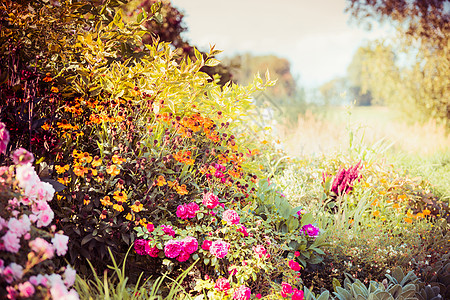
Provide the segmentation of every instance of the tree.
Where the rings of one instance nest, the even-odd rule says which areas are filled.
[[[437,119],[443,123],[450,129],[450,82],[448,75],[450,71],[450,11],[448,7],[450,1],[420,0],[407,1],[403,0],[368,0],[364,1],[356,0],[349,0],[347,11],[351,13],[354,18],[369,21],[375,19],[382,21],[393,21],[397,28],[398,38],[390,42],[389,46],[381,41],[366,47],[365,71],[362,77],[365,88],[370,89],[374,97],[403,108],[412,118],[425,120],[431,118]],[[400,63],[398,56],[393,53],[407,56],[409,61]]]

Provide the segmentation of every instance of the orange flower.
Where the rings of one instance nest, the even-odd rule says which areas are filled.
[[[66,177],[62,178],[58,178],[57,181],[64,185],[68,185],[70,183],[71,179],[70,177]]]
[[[113,206],[113,210],[114,209],[119,212],[123,212],[124,210],[123,206],[118,204],[114,204]]]
[[[87,152],[84,152],[80,157],[80,161],[83,162],[85,162],[90,163],[93,159],[91,155]]]
[[[85,198],[83,202],[84,202],[84,205],[88,205],[90,203],[90,199],[89,198],[87,199]]]
[[[40,127],[42,128],[42,129],[47,131],[51,128],[49,124],[47,123],[46,123]]]
[[[412,223],[413,222],[411,218],[404,218],[404,221],[408,223]]]
[[[46,77],[43,78],[43,81],[46,82],[51,82],[53,80],[50,73],[48,73],[47,72]]]
[[[101,165],[102,164],[102,160],[99,156],[95,156],[93,159],[92,163],[92,167],[97,167]]]
[[[124,193],[120,191],[115,191],[114,194],[113,198],[117,201],[120,201],[125,202],[127,199],[127,195]]]
[[[129,207],[133,210],[131,211],[138,212],[139,212],[143,210],[143,204],[142,204],[138,201],[137,201],[132,205]]]
[[[55,165],[55,169],[57,172],[57,174],[61,174],[68,170],[69,170],[69,165],[59,166],[60,165]]]
[[[424,210],[423,211],[423,215],[427,216],[430,215],[431,211],[427,209],[426,209]]]
[[[380,212],[377,210],[373,212],[372,213],[373,216],[378,217],[380,216]]]
[[[400,205],[398,203],[394,203],[393,206],[393,208],[398,209],[400,208]]]
[[[425,215],[422,213],[417,213],[416,216],[418,218],[425,218]]]
[[[189,193],[187,189],[186,190],[186,186],[187,185],[183,184],[180,186],[176,187],[176,190],[179,195],[185,195]]]
[[[83,177],[88,171],[88,169],[80,165],[76,165],[73,169],[74,174],[78,176]]]
[[[165,180],[164,176],[160,175],[159,177],[158,175],[157,181],[157,185],[159,186],[163,186],[167,184],[166,180]]]
[[[82,152],[75,149],[74,149],[72,153],[72,157],[77,158],[82,154]]]
[[[110,197],[108,196],[103,197],[105,198],[100,199],[101,204],[104,206],[109,206],[113,204],[110,200]]]
[[[113,155],[112,160],[114,164],[118,164],[119,165],[123,163],[124,162],[126,162],[126,159],[122,158],[121,158],[117,155]]]
[[[176,179],[175,181],[171,182],[173,181],[168,181],[167,183],[170,188],[176,188],[178,186],[178,182]]]
[[[117,176],[120,172],[120,168],[119,170],[116,165],[111,165],[107,167],[106,172],[111,175],[113,176]]]
[[[91,114],[89,117],[89,121],[95,124],[99,124],[101,123],[101,119],[98,114]]]
[[[134,221],[135,220],[135,216],[129,213],[125,216],[126,219],[130,221]]]
[[[58,88],[53,86],[51,89],[51,92],[56,93],[60,92],[59,91],[59,89]]]

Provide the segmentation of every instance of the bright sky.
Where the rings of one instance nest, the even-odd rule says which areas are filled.
[[[215,44],[217,49],[224,50],[223,56],[232,56],[238,53],[249,52],[256,55],[272,54],[287,58],[291,63],[293,75],[299,77],[300,84],[305,87],[313,87],[324,83],[338,76],[344,75],[355,51],[365,41],[386,35],[385,31],[379,29],[369,32],[357,26],[354,22],[350,24],[348,15],[344,13],[346,0],[189,0],[172,0],[173,5],[185,13],[184,21],[189,31],[184,35],[193,45],[197,45],[202,50],[208,50],[210,44]]]

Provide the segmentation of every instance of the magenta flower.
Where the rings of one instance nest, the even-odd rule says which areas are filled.
[[[229,282],[228,279],[224,278],[225,277],[222,277],[218,278],[214,286],[214,288],[218,291],[226,291],[230,289],[231,287]]]
[[[204,194],[202,202],[203,205],[209,209],[213,209],[214,208],[219,204],[218,197],[212,193],[211,192],[207,192],[209,193]]]
[[[177,217],[181,218],[182,219],[187,219],[188,217],[188,209],[186,205],[184,203],[183,205],[179,205],[177,208],[177,212],[176,213]]]
[[[170,225],[161,225],[161,227],[164,233],[173,237],[175,237],[175,231],[174,231],[172,226]]]
[[[241,227],[237,229],[237,231],[242,233],[244,237],[248,237],[249,233],[248,235],[247,229],[243,224]]]
[[[0,122],[0,153],[6,154],[6,149],[10,139],[9,133],[6,128],[6,125],[2,122]]]
[[[34,160],[34,155],[30,152],[23,148],[18,148],[13,152],[12,156],[11,156],[14,163],[14,164],[19,165],[27,164],[28,163],[32,163]]]
[[[146,250],[146,245],[149,242],[143,239],[136,239],[134,244],[134,248],[135,250],[138,255],[145,255],[147,254],[145,250]]]
[[[183,249],[183,243],[180,241],[174,240],[170,240],[165,243],[164,251],[166,256],[170,258],[174,258],[178,256],[181,252]]]
[[[281,295],[283,298],[287,297],[287,295],[292,293],[293,292],[292,287],[289,283],[283,282],[282,283],[282,288]]]
[[[204,240],[202,244],[201,248],[206,251],[209,251],[210,247],[212,243],[212,241],[206,240]]]
[[[245,286],[246,285],[241,285],[243,286],[240,286],[236,289],[235,290],[233,295],[233,299],[240,300],[246,300],[250,299],[251,295],[251,290],[250,288]]]
[[[292,300],[304,300],[305,298],[304,299],[304,294],[303,290],[300,290],[294,289],[292,297]]]
[[[193,218],[195,217],[197,212],[199,209],[198,203],[192,202],[186,205],[188,212],[188,214],[187,212],[189,218]]]
[[[152,223],[148,223],[146,226],[146,227],[149,232],[153,232],[154,230],[155,229],[153,224]]]
[[[256,255],[261,258],[262,257],[267,253],[267,251],[263,245],[256,245],[258,246],[253,246],[252,249],[255,254]]]
[[[291,259],[288,263],[290,268],[295,271],[299,271],[301,270],[301,266],[296,261],[292,260]]]
[[[184,250],[189,254],[191,254],[198,250],[198,242],[196,238],[195,237],[187,236],[182,241]]]
[[[235,224],[239,224],[240,220],[240,218],[239,214],[235,211],[231,209],[228,209],[224,211],[222,216],[223,220],[227,222],[229,224],[227,225]]]
[[[339,196],[348,193],[352,190],[354,181],[360,176],[359,171],[360,166],[361,168],[361,162],[359,162],[354,166],[348,169],[342,168],[337,172],[335,177],[333,180],[331,190],[333,193]]]
[[[312,237],[316,238],[319,234],[319,228],[311,224],[306,224],[308,225],[304,225],[301,230],[304,234],[309,236]]]
[[[210,253],[218,258],[222,258],[226,256],[230,247],[230,244],[221,240],[217,240],[212,242],[210,247],[209,249]]]
[[[177,260],[180,262],[183,262],[188,260],[190,256],[189,252],[188,254],[183,248],[180,252],[181,253],[177,256]]]

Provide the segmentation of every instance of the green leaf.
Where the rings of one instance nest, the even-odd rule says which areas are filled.
[[[220,63],[220,61],[216,59],[212,58],[208,59],[205,63],[205,66],[213,67],[219,65]]]

